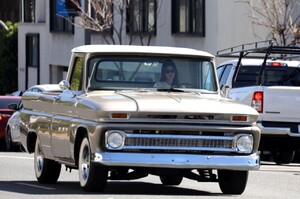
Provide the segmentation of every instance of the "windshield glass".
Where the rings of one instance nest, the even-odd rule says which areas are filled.
[[[217,87],[216,82],[213,63],[209,60],[185,58],[168,58],[164,59],[160,58],[152,58],[130,57],[126,56],[126,58],[114,58],[93,57],[89,60],[88,77],[88,90],[115,89],[158,89],[156,90],[164,89],[177,88],[184,89],[201,90],[213,92],[217,91]]]

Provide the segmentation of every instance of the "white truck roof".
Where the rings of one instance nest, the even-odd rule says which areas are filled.
[[[212,54],[199,50],[188,48],[177,47],[155,46],[146,46],[126,45],[82,45],[84,46],[80,46],[73,49],[72,52],[87,53],[133,53],[148,54],[152,54],[179,55],[196,56],[212,58],[214,57]]]

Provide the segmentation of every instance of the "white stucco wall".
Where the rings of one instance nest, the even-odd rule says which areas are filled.
[[[18,80],[19,90],[25,90],[26,60],[26,35],[29,34],[39,34],[40,48],[40,77],[41,83],[49,81],[49,77],[47,75],[50,73],[48,72],[47,67],[43,67],[48,64],[49,61],[46,49],[48,45],[49,41],[47,38],[47,30],[44,24],[35,23],[25,24],[20,23],[19,25],[18,38],[18,68],[19,66],[18,75]],[[29,77],[35,75],[30,73],[29,73]],[[31,78],[36,79],[36,76]]]

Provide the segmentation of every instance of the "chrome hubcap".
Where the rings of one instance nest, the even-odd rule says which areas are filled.
[[[43,157],[40,155],[38,155],[37,158],[37,168],[39,172],[42,171],[43,167]]]
[[[86,145],[85,147],[82,154],[82,160],[81,169],[81,173],[83,180],[87,181],[86,180],[88,179],[90,166],[90,158],[89,149]]]

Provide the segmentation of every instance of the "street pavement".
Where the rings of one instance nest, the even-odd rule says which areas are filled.
[[[260,170],[250,172],[247,188],[243,194],[239,196],[223,195],[217,183],[198,182],[186,179],[178,186],[165,187],[161,185],[159,178],[156,176],[150,176],[141,179],[129,181],[109,181],[105,190],[101,193],[86,193],[81,190],[78,180],[78,171],[73,169],[71,173],[63,167],[57,184],[51,185],[39,184],[35,178],[33,166],[33,155],[21,152],[0,152],[0,199],[33,199],[37,198],[42,199],[47,198],[80,199],[84,198],[111,199],[175,199],[214,198],[255,198],[272,199],[276,198],[280,199],[285,198],[300,198],[300,164],[291,164],[278,166],[271,162],[263,162]]]

